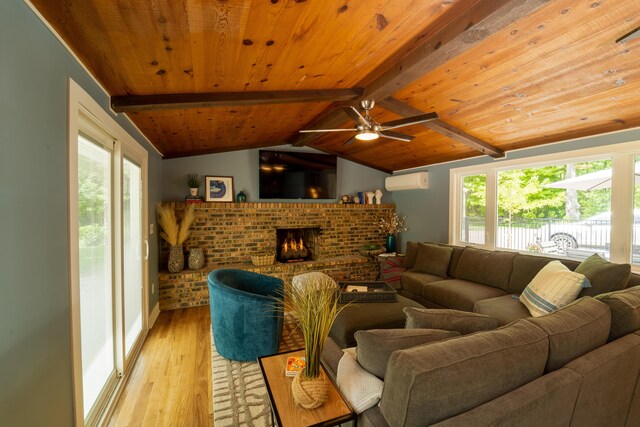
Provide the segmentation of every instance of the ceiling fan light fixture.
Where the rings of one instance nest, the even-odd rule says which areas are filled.
[[[366,141],[374,140],[378,138],[379,137],[378,133],[375,132],[371,130],[360,130],[355,136],[356,139]]]

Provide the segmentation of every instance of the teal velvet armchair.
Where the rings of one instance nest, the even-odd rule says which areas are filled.
[[[240,361],[255,361],[257,357],[277,353],[282,333],[283,315],[282,295],[283,281],[277,278],[243,270],[231,269],[220,269],[209,272],[208,279],[212,328],[215,346],[219,354],[228,359]]]

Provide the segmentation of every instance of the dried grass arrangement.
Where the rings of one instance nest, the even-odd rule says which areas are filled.
[[[162,230],[160,236],[172,246],[181,246],[189,236],[190,232],[190,228],[195,219],[195,209],[194,205],[189,205],[185,212],[179,226],[178,225],[174,209],[170,206],[166,205],[160,205],[158,208],[158,222]]]
[[[326,401],[328,389],[324,376],[320,368],[320,361],[323,349],[324,343],[337,316],[345,306],[338,307],[339,289],[331,278],[321,273],[307,273],[303,285],[291,284],[285,284],[284,291],[285,295],[284,302],[284,310],[290,312],[298,319],[300,329],[304,338],[306,364],[304,370],[294,378],[292,388],[294,400],[302,406],[308,409],[318,407]]]

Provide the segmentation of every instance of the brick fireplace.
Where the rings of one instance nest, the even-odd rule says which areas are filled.
[[[186,251],[195,246],[204,249],[206,266],[202,269],[194,271],[186,269],[182,273],[171,274],[166,271],[169,246],[162,240],[159,281],[159,297],[161,310],[208,304],[207,274],[217,268],[241,268],[274,276],[289,282],[294,275],[310,271],[322,271],[338,280],[374,280],[377,274],[376,264],[370,259],[363,257],[358,250],[364,245],[374,244],[385,245],[385,235],[378,230],[379,217],[396,210],[394,204],[371,205],[312,204],[302,203],[203,203],[196,205],[196,219],[184,247]],[[253,266],[250,261],[252,254],[271,253],[278,255],[279,234],[287,235],[290,229],[302,229],[302,238],[308,255],[295,262],[277,262],[272,265],[260,267]],[[182,218],[185,203],[167,203],[175,208],[178,221]]]
[[[276,260],[283,263],[304,261],[311,260],[317,260],[321,258],[321,244],[320,240],[321,232],[321,228],[276,228]]]

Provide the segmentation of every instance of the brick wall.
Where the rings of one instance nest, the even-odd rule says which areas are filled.
[[[276,228],[321,228],[323,233],[320,240],[321,250],[321,259],[357,254],[360,247],[367,244],[385,244],[385,235],[379,231],[378,224],[380,216],[396,211],[394,204],[371,205],[357,205],[289,203],[196,203],[196,219],[191,229],[191,234],[184,245],[186,251],[191,247],[201,247],[204,251],[207,264],[238,264],[250,261],[251,254],[269,252],[276,253]],[[161,255],[161,269],[166,269],[169,246],[163,240]],[[185,203],[167,203],[175,208],[178,220],[182,219]]]
[[[184,244],[185,250],[196,246],[204,249],[206,266],[202,270],[194,271],[186,270],[177,274],[171,274],[166,271],[169,246],[163,240],[161,248],[161,270],[159,278],[159,292],[160,308],[164,310],[195,305],[205,305],[209,302],[206,275],[215,268],[243,268],[279,277],[288,282],[294,275],[310,271],[323,271],[338,280],[373,280],[377,275],[377,264],[370,259],[360,256],[358,249],[367,244],[385,245],[385,236],[378,228],[379,217],[395,211],[395,204],[371,205],[310,204],[302,203],[203,203],[195,205],[196,217],[190,236]],[[276,228],[310,228],[321,227],[319,260],[301,263],[285,264],[277,263],[271,266],[255,267],[249,262],[253,253],[276,252]],[[185,203],[167,203],[175,208],[178,221],[182,217],[185,207]]]

